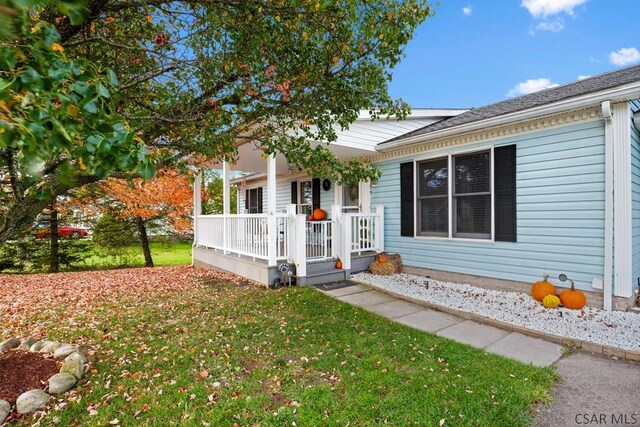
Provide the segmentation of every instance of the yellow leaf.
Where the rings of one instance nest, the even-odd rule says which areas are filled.
[[[280,22],[281,20],[280,16],[276,16],[275,19],[277,22]]]
[[[144,140],[139,136],[136,136],[132,139],[137,142],[141,144],[145,144]]]
[[[380,40],[384,39],[384,34],[380,34],[379,37]]]
[[[64,50],[63,46],[58,43],[54,43],[51,45],[51,49],[54,51],[59,52],[63,52]]]
[[[67,107],[67,112],[71,117],[76,118],[79,112],[79,109],[76,105],[72,104]]]
[[[146,19],[147,19],[148,22],[152,24],[153,23],[153,19],[151,15],[147,15]]]
[[[90,32],[93,32],[91,33],[95,32],[95,22],[92,22],[90,25]]]
[[[78,161],[78,167],[82,170],[86,170],[87,168],[87,166],[83,163],[83,159],[81,158],[79,158]]]
[[[307,32],[303,32],[302,35],[303,40],[306,40],[304,41],[308,40],[308,36],[309,37]]]

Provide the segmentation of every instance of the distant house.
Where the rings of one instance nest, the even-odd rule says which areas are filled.
[[[553,278],[564,272],[587,292],[590,305],[625,308],[634,302],[640,278],[640,140],[638,111],[640,107],[640,65],[470,110],[415,109],[408,121],[382,120],[373,122],[364,116],[329,146],[340,158],[367,157],[383,171],[380,181],[342,188],[321,177],[309,177],[303,172],[291,172],[281,155],[264,160],[252,144],[242,145],[236,168],[256,174],[235,181],[240,215],[197,216],[193,256],[195,264],[216,266],[269,284],[282,276],[276,266],[288,262],[299,284],[338,280],[355,271],[366,269],[373,253],[381,251],[400,253],[406,266],[442,279],[528,290],[525,286],[547,274]],[[330,213],[324,221],[308,221],[307,216],[318,206]],[[342,270],[334,268],[337,257],[342,260]],[[228,165],[219,165],[225,170],[229,187]]]

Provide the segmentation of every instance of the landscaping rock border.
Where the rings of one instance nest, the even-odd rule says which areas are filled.
[[[13,336],[0,343],[0,353],[16,350],[35,352],[58,359],[64,359],[59,372],[49,378],[47,390],[35,389],[24,392],[16,400],[15,410],[20,414],[27,414],[43,408],[53,395],[61,394],[73,388],[88,369],[88,362],[83,350],[76,345],[46,340],[39,340],[30,336],[22,340]],[[0,425],[4,422],[13,409],[10,403],[4,400],[0,400]]]

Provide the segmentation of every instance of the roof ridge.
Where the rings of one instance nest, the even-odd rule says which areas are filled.
[[[455,116],[431,124],[383,142],[381,145],[432,132],[504,115],[552,103],[565,99],[612,88],[640,80],[640,64],[609,71],[556,87],[548,88],[543,90],[506,99],[474,108]]]

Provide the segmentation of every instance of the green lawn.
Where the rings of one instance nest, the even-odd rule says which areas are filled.
[[[86,342],[96,350],[97,364],[78,389],[82,398],[49,415],[41,424],[48,425],[54,420],[59,425],[113,425],[310,426],[368,426],[388,424],[398,426],[530,426],[532,406],[546,401],[557,376],[552,368],[539,369],[397,324],[363,310],[342,303],[308,288],[294,288],[275,291],[209,278],[179,289],[150,294],[132,287],[131,292],[93,302],[86,315],[73,315],[73,323],[66,321],[49,331],[50,339]],[[139,270],[142,275],[152,275],[155,270]],[[40,316],[39,322],[54,320]]]
[[[188,242],[184,243],[164,242],[152,242],[150,244],[153,261],[156,266],[184,265],[191,263],[191,254],[192,244]],[[112,257],[107,257],[96,249],[86,257],[82,267],[88,269],[104,269],[113,268],[118,261]],[[114,252],[123,255],[121,259],[126,261],[126,266],[133,267],[139,267],[144,266],[144,258],[140,244],[118,250]]]

